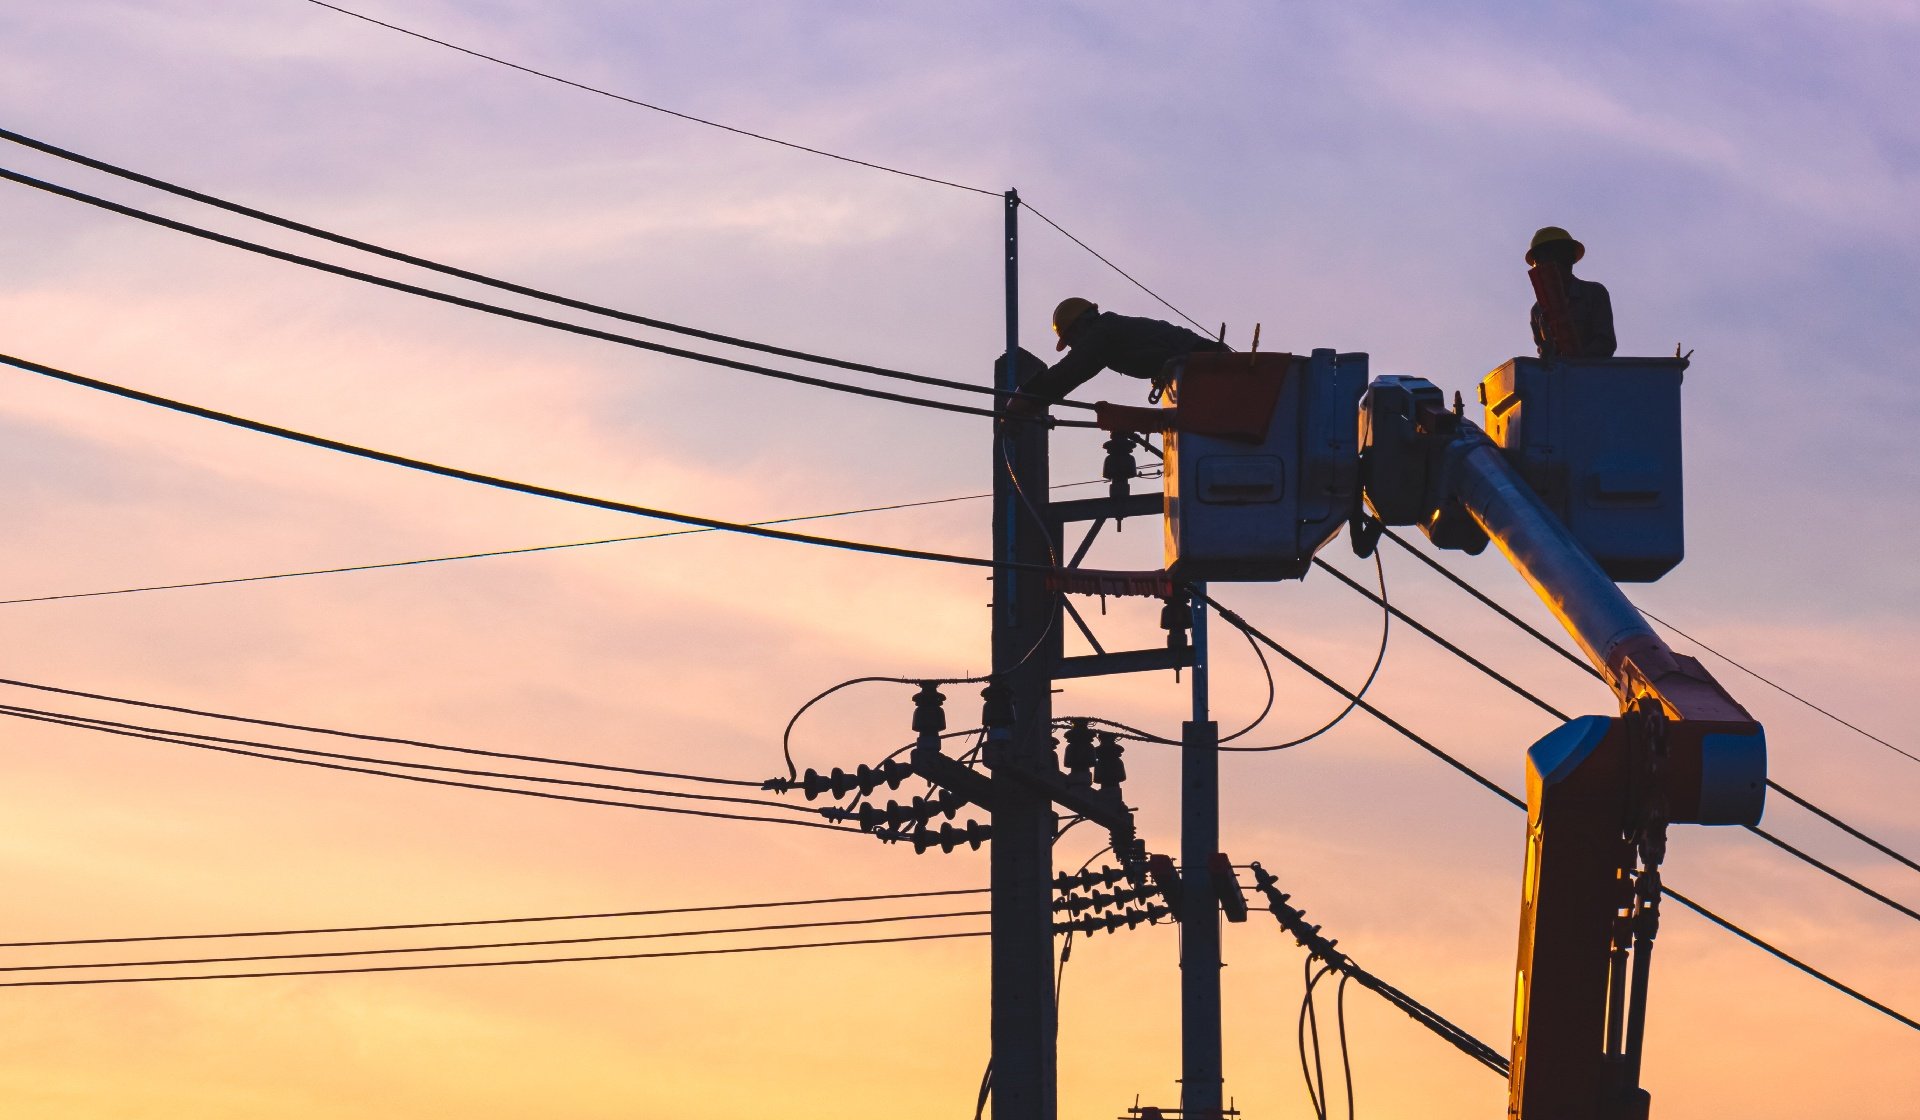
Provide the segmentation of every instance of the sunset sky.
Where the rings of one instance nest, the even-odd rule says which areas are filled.
[[[1715,0],[1539,5],[1286,2],[956,4],[354,0],[355,11],[641,101],[995,194],[1009,188],[1196,320],[1272,351],[1332,347],[1457,390],[1530,345],[1524,248],[1536,226],[1563,224],[1588,246],[1578,273],[1610,287],[1624,355],[1695,352],[1685,385],[1688,559],[1635,601],[1722,653],[1909,753],[1920,633],[1916,356],[1920,351],[1920,8],[1894,0]],[[810,695],[856,675],[958,676],[987,668],[987,592],[980,571],[712,534],[362,572],[34,603],[17,600],[638,535],[673,526],[427,477],[177,415],[0,366],[0,678],[438,743],[757,781],[781,773],[780,731]],[[660,319],[867,363],[982,383],[1003,340],[1000,199],[780,147],[510,70],[299,0],[78,0],[0,5],[0,126],[164,179],[409,252]],[[786,952],[407,973],[0,990],[0,1112],[9,1118],[969,1117],[987,1050],[986,943],[980,938]],[[977,494],[990,489],[989,421],[797,386],[482,315],[269,260],[0,181],[0,353],[417,459],[645,505],[745,522]],[[434,787],[0,719],[0,942],[578,914],[985,886],[986,852],[920,855],[864,837]],[[1224,759],[1223,847],[1239,864],[1259,859],[1356,960],[1503,1050],[1509,1030],[1523,816],[1362,714],[1306,747]],[[1907,1118],[1920,1094],[1917,1033],[1671,905],[1658,944],[1645,1080],[1658,1116]],[[1920,1015],[1920,940],[1913,922],[1737,830],[1675,829],[1667,882],[1759,936],[1907,1015]],[[1176,932],[1168,925],[1075,941],[1060,1012],[1061,1116],[1096,1119],[1179,1098]],[[1920,764],[1701,652],[1718,679],[1768,727],[1773,777],[1906,854],[1920,853]],[[1226,929],[1226,1088],[1250,1120],[1311,1116],[1294,1040],[1303,950],[1262,913]],[[983,909],[983,895],[853,905],[395,934],[0,950],[0,985],[28,965],[625,934]],[[1523,750],[1555,721],[1399,626],[1370,700],[1513,790],[1523,789]],[[1359,1110],[1448,1120],[1502,1116],[1505,1083],[1358,990],[1347,1006]],[[559,310],[326,245],[0,142],[0,166],[218,231],[445,291],[718,353],[722,348]],[[1611,713],[1612,695],[1391,546],[1384,567],[1394,602],[1570,712]],[[1300,583],[1218,587],[1221,598],[1342,681],[1363,680],[1380,638],[1380,612],[1321,573]],[[1052,358],[1047,312],[1067,294],[1131,315],[1175,314],[1030,214],[1022,216],[1022,343]],[[910,690],[878,684],[837,693],[794,729],[801,767],[871,763],[909,740]],[[828,534],[976,556],[990,549],[988,504],[969,501],[798,525]],[[398,759],[401,748],[252,728],[0,686],[0,703]],[[1776,798],[1768,827],[1907,906],[1920,905],[1915,874]],[[1163,674],[1067,684],[1055,707],[1175,732],[1188,691]],[[576,946],[521,956],[664,951],[985,929],[960,919]],[[1174,752],[1141,743],[1127,754],[1143,837],[1169,851],[1179,836]],[[1226,731],[1251,719],[1266,689],[1246,644],[1216,628],[1216,713]],[[1339,711],[1339,697],[1281,664],[1276,709],[1254,737],[1290,739]],[[1493,550],[1444,562],[1543,628],[1554,622]],[[1132,521],[1091,555],[1104,568],[1157,567],[1158,526]],[[1067,431],[1053,439],[1056,482],[1099,478],[1099,439]],[[1153,607],[1114,599],[1099,624],[1120,645],[1159,641]],[[1140,384],[1107,374],[1078,395],[1140,404]],[[1060,841],[1055,864],[1072,869],[1101,844],[1082,828]],[[976,690],[948,688],[955,727],[975,719]],[[1340,538],[1325,558],[1370,582]]]

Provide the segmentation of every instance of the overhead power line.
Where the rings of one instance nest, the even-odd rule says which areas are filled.
[[[251,758],[452,788],[461,788],[574,803],[717,819],[745,821],[847,832],[858,831],[845,826],[786,817],[763,817],[701,809],[611,800],[545,790],[504,787],[420,774],[406,773],[304,757],[291,757],[173,736],[128,730],[113,730],[113,734]],[[21,719],[88,730],[104,730],[95,725],[47,716],[25,714],[21,709],[0,712]]]
[[[579,90],[697,124],[802,152],[907,178],[998,198],[999,192],[844,155],[693,115],[531,67],[319,0],[308,0],[316,6],[484,61]]]
[[[968,895],[988,893],[991,888],[959,888],[943,890],[900,892],[879,894],[632,910],[498,918],[451,920],[365,925],[175,934],[78,938],[31,941],[0,942],[0,949],[64,947],[97,945],[382,932],[687,915],[731,911],[847,904]]]
[[[1602,675],[1582,658],[1530,625],[1388,527],[1383,534],[1411,555],[1478,601],[1597,679]],[[1635,604],[1637,609],[1652,621],[1755,679],[1854,732],[1912,761],[1920,762],[1920,757],[1868,731],[1762,675]]]
[[[675,110],[493,55],[319,0],[307,0],[316,6],[484,61],[586,92],[733,134],[814,155],[891,174],[998,199],[1005,197],[1002,192],[918,173],[790,141]],[[1207,335],[1208,329],[1070,231],[1023,200],[1019,203],[1047,225],[1146,294]]]
[[[348,739],[397,745],[457,754],[550,764],[599,771],[757,789],[763,785],[760,781],[633,767],[550,756],[508,752],[452,745],[417,739],[353,731],[214,711],[15,679],[0,678],[0,685],[185,715]]]
[[[373,563],[171,583],[143,585],[95,591],[65,593],[0,600],[0,606],[26,604],[233,585],[298,578],[420,566],[452,562],[538,553],[669,538],[717,531],[709,528],[690,528],[635,535]],[[755,526],[769,526],[908,509],[983,499],[991,494],[976,494],[747,522]],[[1104,479],[1055,485],[1056,490],[1106,484]]]
[[[944,411],[986,417],[1022,419],[1055,427],[1097,428],[1096,422],[1026,417],[995,409],[948,402],[850,384],[679,348],[434,290],[278,249],[168,218],[0,167],[0,178],[171,230],[337,276],[506,319],[651,352],[829,390]]]
[[[516,481],[375,450],[248,419],[76,374],[1,353],[0,362],[32,373],[161,408],[327,450],[434,475],[576,505],[774,540],[815,545],[871,554],[981,568],[1009,567],[1021,570],[1051,571],[1048,566],[995,561],[990,559],[817,536],[641,506]]]
[[[683,931],[662,931],[509,941],[259,954],[95,962],[0,965],[0,973],[25,973],[81,969],[176,967],[398,955],[562,946],[691,937],[701,937],[885,924],[989,915],[988,909],[938,913],[874,916]]]
[[[728,955],[808,949],[945,940],[989,936],[988,930],[806,943],[544,958],[369,966],[328,969],[302,969],[216,974],[92,977],[48,980],[0,981],[0,988],[59,987],[180,982],[235,979],[257,979],[301,976],[356,975],[439,970]]]
[[[1920,920],[1920,912],[1870,887],[1786,841],[1756,826],[1746,826],[1747,830],[1799,860],[1880,903],[1908,917]],[[1433,642],[1550,715],[1564,722],[1571,716],[1509,679],[1422,623],[1395,608],[1394,613]],[[1780,793],[1845,832],[1909,867],[1920,870],[1920,864],[1770,778],[1766,782],[1768,788]],[[1345,585],[1376,602],[1380,600],[1354,581],[1316,559],[1315,563],[1330,571]],[[1463,581],[1457,581],[1478,595],[1478,591]]]
[[[0,716],[59,723],[68,726],[122,736],[173,742],[189,740],[208,749],[220,749],[216,744],[243,749],[237,752],[253,757],[279,760],[276,754],[258,753],[263,750],[296,756],[489,779],[566,786],[592,790],[743,805],[811,815],[812,809],[774,800],[641,787],[525,773],[482,770],[399,759],[329,751],[102,719],[62,712],[0,704]]]
[[[1872,741],[1911,760],[1920,762],[1920,757],[1857,725],[1752,669],[1669,622],[1640,607],[1639,610],[1646,617],[1718,659],[1819,714]]]
[[[764,353],[889,378],[989,396],[1002,391],[995,387],[860,363],[692,327],[570,297],[426,258],[294,220],[78,153],[1,127],[0,139],[189,200],[363,252],[507,292],[617,320]],[[1093,406],[1074,401],[1048,402],[1067,407],[1089,409]]]
[[[1669,887],[1662,886],[1662,893],[1729,932],[1733,933],[1839,991],[1913,1029],[1920,1030],[1920,1023],[1786,953]],[[1405,738],[1444,761],[1514,807],[1525,810],[1525,801],[1465,764],[1454,758],[1368,704],[1359,705]],[[1262,633],[1252,630],[1255,637],[1332,688],[1351,698],[1352,694]],[[1208,598],[1223,619],[1237,628],[1251,628],[1249,624],[1235,612]]]

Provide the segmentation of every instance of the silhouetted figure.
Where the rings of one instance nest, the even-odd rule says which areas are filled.
[[[1020,389],[1050,401],[1060,399],[1105,369],[1153,382],[1155,402],[1173,374],[1168,364],[1191,353],[1226,350],[1223,344],[1182,327],[1159,320],[1102,312],[1093,302],[1075,296],[1062,301],[1054,310],[1053,325],[1059,340],[1055,350],[1071,350],[1064,359],[1025,380]],[[1018,397],[1012,406],[1013,411],[1032,414],[1044,408],[1044,401]]]
[[[1533,335],[1540,358],[1612,358],[1617,348],[1610,297],[1604,285],[1573,276],[1572,265],[1584,256],[1584,246],[1562,228],[1548,226],[1536,231],[1526,257],[1536,297],[1530,316]]]

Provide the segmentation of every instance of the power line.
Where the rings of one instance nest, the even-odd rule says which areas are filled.
[[[1456,644],[1396,608],[1388,608],[1424,636],[1549,714],[1564,722],[1571,717],[1466,652]],[[1863,883],[1780,838],[1749,824],[1746,829],[1803,862],[1892,909],[1920,921],[1920,913]],[[1815,810],[1839,827],[1910,866],[1913,862],[1852,826],[1821,810]],[[1316,559],[1315,563],[1330,571],[1351,589],[1377,603],[1382,601],[1360,585]],[[1783,791],[1797,803],[1812,805],[1769,778],[1768,787]]]
[[[43,721],[110,734],[172,742],[195,740],[197,745],[223,744],[301,756],[491,779],[566,786],[612,792],[737,804],[808,814],[814,811],[806,807],[766,799],[648,788],[522,773],[490,771],[389,758],[350,754],[129,723],[67,713],[0,704],[0,716]],[[276,756],[247,751],[248,756],[272,759]]]
[[[668,916],[759,909],[797,907],[968,895],[988,893],[991,888],[963,888],[942,890],[664,908],[637,910],[501,918],[450,920],[386,924],[178,934],[78,938],[0,943],[0,949],[62,947],[115,944],[313,935],[490,926],[626,918]]]
[[[959,190],[999,198],[999,192],[901,169],[778,138],[685,113],[508,60],[398,25],[380,20],[321,0],[308,0],[319,7],[481,60],[576,89],[708,127],[838,161]]]
[[[0,362],[29,372],[142,403],[319,448],[434,475],[581,506],[775,540],[816,545],[872,554],[981,568],[1005,567],[1033,571],[1051,571],[1049,567],[817,536],[646,507],[511,480],[362,447],[245,418],[102,381],[0,353]]]
[[[1204,336],[1211,337],[1208,329],[1086,243],[1030,204],[1022,200],[1020,204],[1042,221],[1161,304],[1174,312],[1193,326]]]
[[[6,599],[0,599],[0,606],[116,596],[159,591],[180,590],[408,567],[652,540],[716,531],[705,527],[607,538],[392,561],[244,576]],[[916,508],[983,499],[991,494],[973,494],[952,497],[747,522],[754,526],[768,526]],[[1104,479],[1055,485],[1054,490],[1105,484]]]
[[[805,145],[688,114],[492,55],[319,0],[308,0],[315,5],[465,55],[586,92],[723,131],[834,160],[997,199],[1005,197],[1002,192],[917,173]],[[1022,199],[1019,203],[1051,228],[1206,335],[1207,329],[1098,251]]]
[[[1810,866],[1902,914],[1920,920],[1920,913],[1851,877],[1799,848],[1755,826],[1744,826],[1751,832]],[[1459,646],[1397,609],[1396,614],[1433,642],[1556,718],[1565,721],[1571,717],[1466,652]],[[1920,870],[1920,864],[1770,778],[1766,785],[1845,832],[1909,867]],[[1362,587],[1333,569],[1327,568],[1346,585],[1368,598],[1379,601]],[[1460,580],[1462,586],[1479,594],[1477,590]],[[1328,567],[1316,559],[1315,563]]]
[[[1920,757],[1870,732],[1759,673],[1643,608],[1639,608],[1643,615],[1715,657],[1760,682],[1850,730],[1913,761],[1920,762]]]
[[[1775,947],[1664,885],[1661,892],[1718,925],[1845,994],[1913,1029],[1920,1030],[1920,1023],[1865,995]],[[1362,708],[1410,741],[1438,757],[1511,805],[1524,811],[1527,803],[1477,771],[1442,751],[1369,704],[1361,703]],[[1352,694],[1286,650],[1270,638],[1255,631],[1255,636],[1330,687],[1352,698]],[[1249,626],[1243,618],[1209,598],[1208,602],[1232,625],[1239,627]]]
[[[0,139],[189,200],[374,255],[507,292],[617,320],[769,354],[899,380],[988,395],[1000,392],[995,387],[914,373],[782,347],[666,321],[559,294],[426,258],[294,220],[100,160],[0,127]],[[1073,401],[1048,402],[1088,410],[1093,406]],[[1013,396],[1032,396],[1016,392]]]
[[[640,768],[539,755],[524,754],[450,745],[423,740],[344,730],[213,711],[1,677],[0,685],[180,714],[348,739],[391,744],[452,753],[558,765],[577,768],[757,789],[763,786],[759,781]]]
[[[176,976],[108,977],[18,981],[0,981],[0,988],[9,988],[158,983],[234,979],[254,979],[301,976],[350,975],[455,969],[728,955],[835,947],[901,943],[989,936],[989,931],[973,931],[808,943],[546,958],[351,967],[340,969],[313,969]]]
[[[583,804],[729,820],[746,821],[847,832],[858,831],[840,825],[789,818],[752,816],[708,810],[610,800],[543,790],[512,788],[376,769],[314,759],[262,753],[241,748],[131,731],[115,731],[114,734],[252,758],[453,788],[470,789]],[[29,715],[15,710],[4,714],[33,721],[99,731],[95,726],[43,716]]]
[[[101,962],[0,965],[0,973],[20,973],[83,969],[196,966],[336,958],[545,947],[689,937],[698,937],[869,925],[989,915],[988,909],[939,913],[875,916],[697,930],[599,935],[580,937],[442,945],[389,947],[363,949]]]
[[[1006,411],[942,401],[849,384],[671,346],[434,290],[256,243],[164,217],[0,167],[0,178],[174,231],[337,276],[506,319],[669,356],[844,393],[969,415],[1024,420],[1060,427],[1096,428],[1096,422],[1020,416]]]
[[[1383,533],[1411,555],[1508,621],[1597,679],[1605,679],[1590,664],[1529,624],[1387,527]],[[1878,744],[1913,761],[1920,762],[1920,757],[1868,731],[1807,699],[1736,661],[1688,633],[1635,604],[1636,608],[1650,620],[1676,634],[1710,654],[1820,714]]]

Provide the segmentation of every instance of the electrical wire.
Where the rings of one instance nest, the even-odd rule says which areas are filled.
[[[0,973],[25,973],[79,969],[109,969],[155,967],[176,967],[398,955],[407,954],[531,948],[676,938],[712,936],[882,924],[990,915],[988,909],[950,912],[836,919],[697,930],[600,935],[581,937],[441,945],[388,947],[380,948],[121,961],[0,965]]]
[[[1786,797],[1791,801],[1842,831],[1914,870],[1920,871],[1920,863],[1876,839],[1769,778],[1768,788]]]
[[[688,528],[625,536],[403,560],[255,575],[6,599],[0,599],[0,606],[117,596],[129,594],[223,586],[305,577],[390,569],[654,540],[713,532],[710,528]],[[991,494],[974,494],[748,522],[755,526],[769,526],[923,507],[983,499]],[[1104,484],[1104,479],[1056,485],[1055,490]]]
[[[1663,885],[1662,893],[1725,929],[1841,992],[1915,1030],[1920,1030],[1920,1023],[1803,962]],[[1438,758],[1509,804],[1524,811],[1527,803],[1487,777],[1387,716],[1371,704],[1361,701],[1359,706],[1406,739]],[[1254,631],[1256,637],[1332,689],[1353,698],[1351,693],[1265,635]],[[1233,626],[1247,626],[1246,621],[1230,610],[1209,599],[1209,603]]]
[[[1343,973],[1336,989],[1336,1011],[1345,1095],[1349,1120],[1354,1120],[1355,1110],[1351,1064],[1344,1011],[1345,990],[1348,982],[1352,979],[1351,975]]]
[[[1050,427],[1098,428],[1096,422],[1029,416],[1003,410],[935,400],[821,378],[676,347],[505,307],[403,282],[256,243],[158,215],[0,167],[0,178],[160,227],[310,269],[501,318],[682,359],[829,390],[949,412],[1044,424]]]
[[[1635,605],[1642,615],[1745,674],[1850,730],[1912,761],[1920,762],[1920,757],[1872,733],[1762,675],[1676,626]]]
[[[1327,1109],[1324,1097],[1324,1074],[1313,993],[1318,982],[1333,966],[1325,963],[1315,972],[1315,958],[1310,954],[1304,961],[1304,989],[1298,1032],[1303,1074],[1313,1111],[1317,1120],[1327,1120]],[[1312,1065],[1308,1064],[1309,1031],[1311,1035]]]
[[[1747,825],[1747,830],[1806,864],[1905,916],[1920,920],[1920,913],[1863,883],[1790,843],[1754,825]],[[1567,721],[1570,716],[1474,657],[1455,643],[1395,607],[1393,612],[1425,637],[1557,719]],[[1766,784],[1854,837],[1910,867],[1920,870],[1920,864],[1807,800],[1771,779]],[[1341,577],[1344,584],[1370,599],[1376,598],[1348,578]]]
[[[562,295],[422,257],[304,223],[109,163],[0,127],[0,139],[189,200],[349,248],[499,290],[609,318],[754,351],[894,379],[978,394],[995,394],[995,387],[845,360],[682,325]],[[1072,408],[1091,409],[1085,402],[1046,399],[1048,403]],[[1008,396],[1033,397],[1016,390]]]
[[[609,800],[543,790],[511,788],[350,765],[307,758],[292,757],[247,750],[242,748],[129,731],[118,731],[113,734],[245,757],[446,787],[470,789],[583,804],[720,819],[758,822],[852,833],[858,830],[828,823],[788,818],[754,816],[700,809]],[[95,730],[99,728],[47,717],[23,715],[16,711],[5,714],[38,722]]]
[[[316,6],[490,63],[586,92],[690,122],[802,152],[907,178],[997,198],[1000,192],[922,174],[839,154],[685,113],[514,62],[320,0],[307,0]]]
[[[1431,557],[1389,527],[1383,527],[1383,536],[1392,541],[1414,558],[1538,641],[1594,678],[1605,681],[1602,674],[1577,653],[1569,650],[1554,639],[1536,628]]]
[[[1191,317],[1086,243],[1030,204],[1022,200],[1020,204],[1036,217],[1158,302],[1174,312],[1193,326],[1205,337],[1211,337],[1207,329]]]
[[[648,788],[513,772],[491,771],[329,751],[116,721],[70,713],[0,704],[0,716],[43,721],[110,734],[146,738],[161,737],[155,741],[192,740],[207,744],[221,744],[301,756],[499,780],[520,781],[624,793],[736,804],[810,814],[813,810],[777,800]],[[275,757],[248,751],[251,757]]]
[[[381,932],[668,916],[747,910],[828,905],[981,894],[988,893],[991,888],[962,888],[941,890],[740,903],[522,917],[471,919],[366,925],[152,935],[76,938],[0,943],[0,949],[65,947],[97,945]]]
[[[307,0],[316,6],[481,60],[596,95],[730,133],[857,166],[998,199],[1006,197],[1001,192],[913,172],[832,152],[681,112],[502,58],[375,18],[320,0]],[[1022,199],[1018,203],[1032,212],[1037,218],[1164,306],[1176,313],[1205,335],[1207,329],[1076,236]]]
[[[774,540],[836,548],[850,551],[979,568],[1001,567],[1029,571],[1050,571],[1043,566],[818,536],[675,512],[594,497],[428,462],[292,430],[110,383],[0,353],[0,362],[28,372],[153,406],[343,454],[425,473],[564,503]]]
[[[1399,612],[1388,603],[1383,563],[1377,550],[1374,556],[1380,591],[1378,596],[1367,593],[1383,610],[1380,639],[1376,655],[1368,675],[1358,690],[1348,694],[1350,703],[1331,718],[1310,732],[1281,743],[1257,747],[1233,746],[1219,746],[1220,750],[1254,753],[1284,750],[1315,740],[1340,724],[1359,706],[1377,679],[1384,662],[1389,643],[1391,620]],[[1252,631],[1237,627],[1258,650],[1258,643]],[[1343,581],[1351,583],[1344,574],[1336,572]]]
[[[19,981],[0,981],[0,988],[57,987],[159,983],[237,979],[255,979],[306,976],[357,975],[455,969],[731,955],[835,947],[892,944],[990,936],[990,931],[982,930],[822,942],[563,957],[369,966],[347,968],[284,970],[256,972],[170,976],[97,977]]]
[[[1420,747],[1515,806],[1524,808],[1526,803],[1443,750],[1390,717],[1352,690],[1347,689],[1276,641],[1255,628],[1236,612],[1207,596],[1207,601],[1228,624],[1240,628],[1325,685],[1351,701],[1352,706],[1368,713]]]
[[[759,789],[763,784],[758,781],[632,767],[547,756],[456,746],[416,739],[366,733],[227,713],[14,679],[0,678],[0,685],[179,714],[347,739],[390,744],[465,755],[550,764],[598,771],[683,780],[692,782]]]

